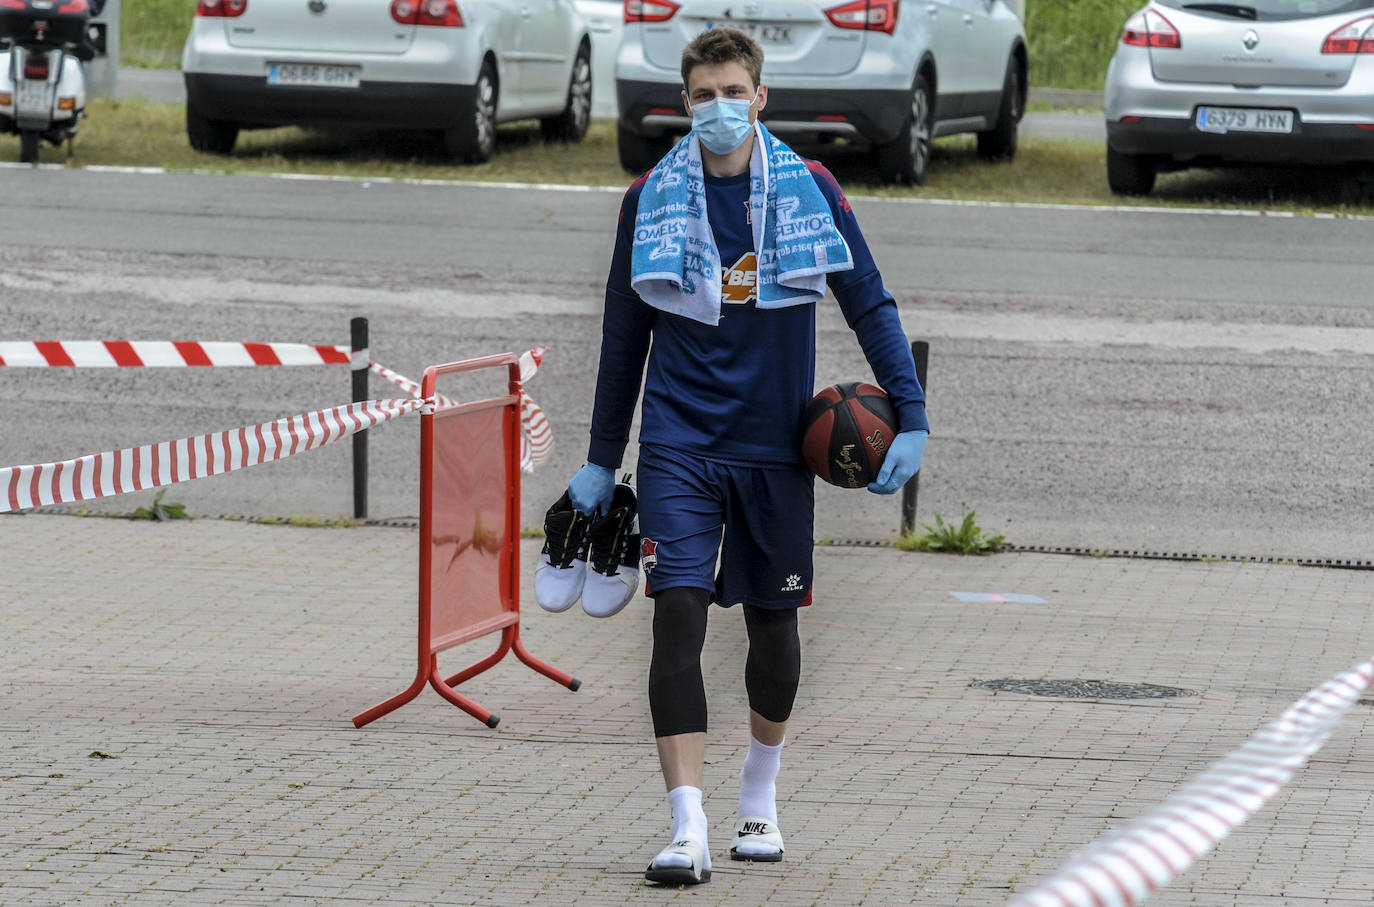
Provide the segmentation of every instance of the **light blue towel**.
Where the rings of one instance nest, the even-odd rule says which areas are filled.
[[[682,138],[649,175],[639,198],[631,262],[631,286],[653,307],[709,324],[719,323],[721,310],[721,263],[707,217],[704,176],[698,139],[694,132]],[[825,295],[827,274],[853,268],[852,255],[834,223],[830,208],[805,162],[760,123],[755,124],[755,141],[750,164],[750,211],[758,264],[757,305],[763,309],[815,302]]]

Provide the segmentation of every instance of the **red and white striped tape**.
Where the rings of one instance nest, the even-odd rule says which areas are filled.
[[[367,350],[353,351],[346,346],[279,343],[175,341],[0,341],[0,367],[186,367],[289,366],[335,364],[352,364],[355,369],[367,367],[417,399],[420,395],[419,384],[367,358]],[[522,430],[521,467],[527,474],[545,463],[552,452],[553,441],[550,427],[541,407],[521,388]],[[520,357],[522,384],[535,374],[548,347],[536,347]],[[440,394],[435,399],[440,410],[455,403]]]
[[[1141,903],[1149,894],[1169,883],[1254,813],[1320,749],[1342,717],[1374,681],[1374,663],[1372,659],[1334,677],[1289,707],[1282,715],[1148,813],[1085,848],[1045,881],[1011,901],[1008,907],[1120,907]]]
[[[233,430],[90,455],[60,462],[0,468],[0,512],[93,499],[154,488],[242,469],[316,448],[408,413],[426,410],[426,404],[418,399],[393,399],[353,403]]]
[[[290,366],[351,363],[351,349],[346,346],[314,345],[299,343],[261,343],[170,341],[0,341],[0,366],[15,367],[185,367]]]

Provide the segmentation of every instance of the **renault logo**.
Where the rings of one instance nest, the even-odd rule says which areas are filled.
[[[1260,40],[1259,36],[1254,29],[1250,29],[1244,35],[1242,41],[1243,45],[1247,51],[1253,52]]]
[[[308,0],[308,7],[311,12],[315,14],[322,14],[326,8],[325,0]]]

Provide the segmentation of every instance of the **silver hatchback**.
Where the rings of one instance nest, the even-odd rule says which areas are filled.
[[[1243,2],[1195,2],[1191,0],[1155,0],[1130,18],[1108,69],[1104,98],[1107,132],[1107,177],[1113,193],[1140,196],[1152,191],[1157,172],[1197,166],[1300,163],[1325,164],[1374,161],[1374,0],[1250,0]]]
[[[975,132],[980,155],[990,159],[1013,157],[1017,148],[1017,131],[1026,95],[1028,55],[1019,2],[1012,0],[694,0],[624,0],[624,33],[615,68],[618,109],[618,149],[622,166],[635,173],[650,168],[692,124],[681,102],[680,54],[684,46],[701,31],[728,25],[750,34],[765,50],[763,82],[768,85],[768,104],[761,116],[770,130],[788,137],[845,137],[871,146],[877,170],[883,179],[920,184],[924,181],[933,137]]]

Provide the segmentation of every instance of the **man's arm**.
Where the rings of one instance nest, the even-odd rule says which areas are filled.
[[[630,285],[631,234],[638,197],[638,182],[626,195],[616,236],[616,243],[606,287],[600,357],[591,426],[588,462],[614,470],[621,465],[640,391],[650,340],[654,311],[641,301]]]
[[[808,162],[817,183],[830,205],[835,224],[849,246],[854,269],[830,274],[828,283],[850,327],[855,333],[877,381],[889,395],[898,411],[900,431],[929,431],[923,390],[917,379],[909,343],[901,325],[897,304],[886,288],[850,206],[834,177],[820,163]]]

